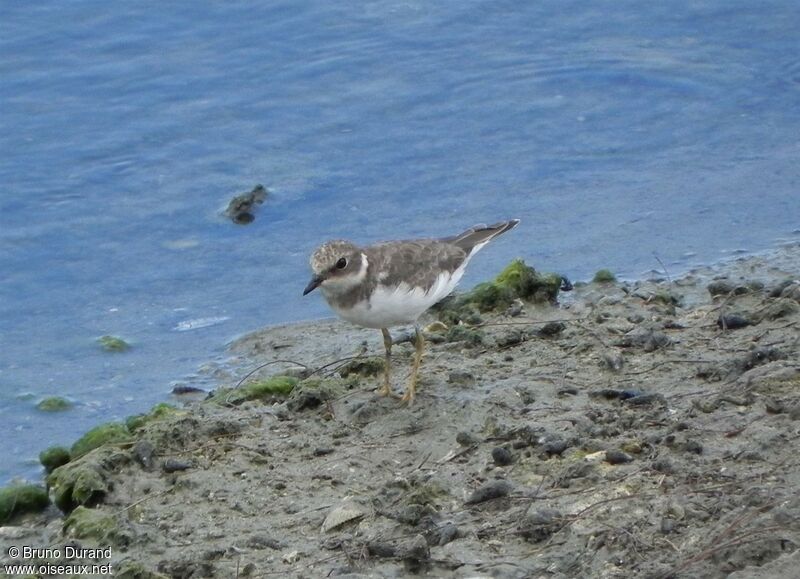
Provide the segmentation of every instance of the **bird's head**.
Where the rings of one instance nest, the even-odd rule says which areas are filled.
[[[366,275],[368,263],[366,256],[361,249],[349,242],[340,240],[328,242],[319,247],[312,255],[310,259],[310,264],[313,274],[302,295],[306,295],[315,289],[321,286],[324,291],[329,291],[333,293],[343,293],[362,281]]]

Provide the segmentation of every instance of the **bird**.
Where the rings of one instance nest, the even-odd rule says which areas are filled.
[[[391,396],[391,351],[393,342],[388,328],[413,324],[415,351],[411,375],[401,401],[410,404],[415,400],[418,376],[425,343],[418,321],[421,315],[452,292],[462,277],[471,258],[490,241],[517,226],[519,219],[513,219],[489,225],[476,225],[457,235],[441,238],[388,241],[362,247],[345,240],[332,240],[321,245],[312,254],[309,261],[313,276],[303,291],[304,296],[319,288],[326,302],[339,317],[355,325],[381,330],[385,352],[385,367],[381,395]]]

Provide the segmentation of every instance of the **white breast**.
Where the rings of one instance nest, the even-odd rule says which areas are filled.
[[[429,308],[452,292],[463,275],[466,265],[466,261],[458,269],[451,273],[447,272],[442,272],[428,291],[402,283],[395,288],[382,285],[377,286],[368,303],[356,304],[352,309],[342,309],[330,304],[339,316],[348,321],[360,326],[372,328],[383,328],[406,324],[415,323],[419,316]]]

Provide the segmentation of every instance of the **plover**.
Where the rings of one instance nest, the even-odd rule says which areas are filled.
[[[381,330],[385,349],[385,363],[384,380],[380,394],[391,395],[390,375],[392,339],[388,329],[395,326],[413,324],[415,329],[415,353],[412,371],[402,401],[410,403],[415,399],[417,378],[424,349],[424,339],[417,320],[428,309],[451,293],[461,278],[471,258],[492,239],[512,229],[519,223],[518,218],[490,225],[477,225],[458,235],[443,238],[394,241],[385,242],[366,247],[360,247],[348,241],[336,240],[325,243],[311,255],[310,264],[313,274],[302,295],[306,295],[318,287],[329,305],[340,318],[359,326]]]

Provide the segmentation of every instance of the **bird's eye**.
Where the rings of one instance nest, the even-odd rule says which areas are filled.
[[[346,258],[342,257],[336,263],[336,268],[339,269],[343,269],[347,266],[347,262],[348,263]]]

